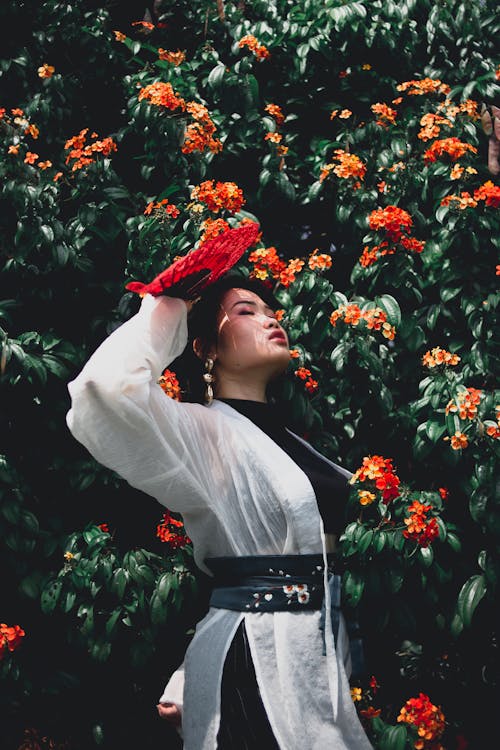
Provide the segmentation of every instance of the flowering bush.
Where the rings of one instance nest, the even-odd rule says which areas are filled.
[[[273,286],[294,353],[280,395],[289,407],[290,426],[353,473],[345,530],[339,545],[346,614],[359,616],[371,678],[355,701],[378,749],[459,745],[458,737],[485,748],[494,711],[499,520],[495,473],[500,433],[500,395],[493,374],[498,355],[498,138],[499,77],[494,3],[443,2],[367,3],[213,3],[154,4],[143,19],[126,16],[123,7],[27,1],[4,9],[5,27],[25,35],[22,43],[7,33],[0,63],[3,99],[0,104],[2,198],[0,323],[5,452],[1,458],[0,533],[10,622],[21,622],[29,636],[14,653],[3,651],[2,669],[9,665],[7,733],[13,747],[23,741],[16,729],[20,713],[51,724],[43,736],[55,737],[54,723],[83,745],[155,747],[166,739],[150,716],[151,696],[179,663],[205,600],[195,597],[190,544],[172,514],[158,521],[158,510],[69,439],[64,419],[68,405],[66,384],[107,334],[136,311],[138,300],[124,286],[132,278],[151,279],[177,257],[227,228],[258,219],[263,233],[239,268]],[[159,381],[167,397],[183,399],[183,384],[171,366]],[[103,711],[120,684],[120,715]]]

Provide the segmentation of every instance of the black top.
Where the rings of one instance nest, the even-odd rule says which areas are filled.
[[[219,399],[228,404],[253,422],[286,452],[307,475],[311,483],[315,493],[319,510],[323,520],[325,533],[340,534],[345,527],[345,508],[350,489],[347,478],[338,471],[306,448],[303,444],[286,429],[283,419],[278,408],[271,404],[249,400],[226,398]]]

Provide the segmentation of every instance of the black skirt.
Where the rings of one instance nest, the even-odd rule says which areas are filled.
[[[217,750],[279,750],[279,746],[274,736],[260,695],[243,620],[238,628],[228,651],[224,665],[221,689],[221,717],[219,731],[217,737]]]

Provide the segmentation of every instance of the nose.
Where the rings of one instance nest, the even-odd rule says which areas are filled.
[[[266,327],[275,327],[279,329],[280,325],[277,319],[273,317],[267,316],[266,317],[265,323]]]

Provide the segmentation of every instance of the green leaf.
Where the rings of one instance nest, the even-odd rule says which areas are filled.
[[[92,645],[90,649],[90,654],[92,658],[96,661],[101,662],[105,662],[109,658],[111,651],[112,645],[108,642],[97,642]]]
[[[117,624],[123,613],[121,608],[118,608],[112,613],[106,622],[105,629],[106,634],[109,638],[114,633]]]
[[[401,724],[397,726],[388,726],[383,732],[378,744],[379,750],[405,750],[408,737],[408,733],[406,727]]]
[[[397,328],[401,325],[401,309],[396,299],[392,296],[388,294],[385,294],[379,297],[375,297],[375,304],[380,307],[386,312],[389,323]]]
[[[419,556],[425,566],[428,567],[432,564],[434,557],[433,548],[430,546],[426,547],[420,547],[419,552]]]
[[[358,571],[348,571],[344,574],[343,581],[343,588],[345,593],[345,597],[348,604],[353,607],[357,606],[362,596],[365,584],[365,579]]]
[[[173,574],[169,572],[164,572],[160,577],[157,584],[157,590],[160,600],[164,603],[167,601],[169,593],[173,587],[177,584],[177,579]]]
[[[486,583],[484,575],[474,575],[466,581],[459,592],[457,606],[457,612],[461,619],[465,627],[469,627],[471,623],[474,612],[484,596],[486,592]]]
[[[446,426],[438,422],[432,421],[427,421],[425,426],[425,430],[430,440],[434,443],[438,442],[441,437],[446,431]]]
[[[386,543],[387,535],[385,531],[380,531],[374,530],[374,534],[373,538],[372,547],[375,552],[380,553],[384,548]]]
[[[361,555],[366,552],[372,541],[374,533],[375,532],[371,529],[365,532],[358,542],[358,551]]]
[[[346,342],[342,342],[337,345],[330,355],[330,360],[332,364],[338,372],[342,370],[345,364],[346,359],[351,345]]]
[[[55,579],[45,586],[41,595],[41,609],[44,614],[50,614],[56,607],[62,588],[62,580],[58,579]]]
[[[225,64],[219,64],[214,68],[213,68],[208,76],[207,82],[209,86],[213,91],[220,87],[223,77],[225,73]]]
[[[461,543],[459,539],[455,534],[448,531],[447,533],[446,540],[453,551],[457,553],[461,551]]]
[[[76,601],[76,593],[73,591],[68,591],[63,601],[62,609],[65,613],[69,613],[73,607]]]
[[[126,572],[122,567],[116,569],[113,575],[112,579],[111,588],[121,601],[124,596],[126,586],[129,579],[129,575],[127,570]]]
[[[458,287],[451,288],[443,287],[440,292],[440,295],[443,302],[447,302],[452,299],[459,294],[462,290],[462,286]]]
[[[160,625],[164,624],[167,618],[168,610],[167,606],[160,598],[156,590],[152,595],[150,604],[151,622],[155,625]]]
[[[52,243],[54,240],[54,233],[53,228],[47,225],[43,225],[39,228],[44,238],[48,243]]]

